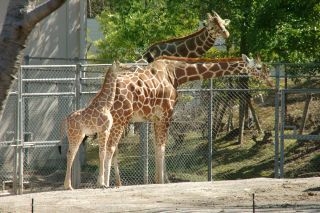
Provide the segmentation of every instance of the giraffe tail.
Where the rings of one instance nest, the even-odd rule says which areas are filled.
[[[60,128],[60,141],[58,147],[59,153],[62,154],[62,145],[63,139],[65,136],[65,134],[66,130],[65,132],[67,118],[66,118],[62,120]]]

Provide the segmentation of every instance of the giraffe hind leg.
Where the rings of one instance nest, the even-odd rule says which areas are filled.
[[[110,132],[110,136],[108,139],[106,150],[105,167],[105,171],[106,185],[109,186],[110,182],[110,174],[112,158],[113,158],[115,150],[117,147],[118,143],[120,139],[124,129],[123,126],[115,125],[113,125]],[[119,166],[113,162],[114,163],[116,172],[115,175],[116,182],[116,186],[120,186],[121,184],[119,169]],[[112,159],[115,160],[116,160],[117,163],[117,159]]]
[[[64,188],[66,189],[73,190],[73,188],[71,184],[71,172],[72,166],[75,156],[84,137],[84,135],[78,134],[77,136],[73,136],[73,137],[68,136],[69,146],[68,152],[67,155],[67,169],[64,184]]]

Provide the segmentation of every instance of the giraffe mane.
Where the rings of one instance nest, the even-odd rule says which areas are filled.
[[[228,58],[220,58],[216,59],[206,58],[188,58],[184,57],[168,56],[161,56],[155,59],[156,60],[174,60],[178,61],[195,62],[229,62],[242,61],[244,60],[240,57]]]
[[[199,30],[193,33],[186,36],[179,37],[167,39],[168,40],[163,40],[152,44],[149,48],[151,48],[153,46],[158,45],[162,43],[167,43],[174,42],[187,39],[192,37],[196,35],[201,33],[207,29],[208,28],[204,27]]]

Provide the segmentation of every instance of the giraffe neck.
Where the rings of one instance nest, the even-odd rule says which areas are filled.
[[[187,36],[168,40],[163,41],[156,43],[149,47],[147,51],[144,53],[142,58],[150,63],[160,56],[173,56],[193,58],[199,57],[201,56],[214,45],[216,38],[212,36],[206,26],[200,30],[194,33]]]
[[[104,81],[100,90],[96,95],[91,101],[89,105],[99,110],[101,110],[103,111],[104,109],[109,110],[112,106],[114,101],[116,88],[116,78],[115,74],[110,71],[107,71]]]
[[[162,61],[166,64],[168,70],[173,73],[174,78],[174,82],[180,85],[189,81],[208,79],[213,78],[220,77],[228,75],[237,75],[241,73],[247,73],[249,70],[246,63],[244,62],[242,58],[218,59],[217,60],[199,59],[178,58],[172,57],[162,57],[157,60]]]

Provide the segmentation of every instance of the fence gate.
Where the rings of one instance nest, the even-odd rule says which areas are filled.
[[[16,155],[15,160],[15,170],[13,173],[13,192],[17,194],[22,194],[23,190],[30,191],[36,191],[48,187],[48,190],[58,185],[62,185],[57,180],[64,176],[65,159],[61,157],[58,153],[57,145],[60,141],[60,125],[62,120],[65,116],[76,108],[76,88],[75,84],[76,76],[76,65],[58,66],[33,66],[21,66],[16,88],[16,110],[11,111],[16,112],[15,121],[15,133],[13,139],[15,142],[10,146],[14,146]],[[6,188],[5,183],[4,181],[3,188]],[[47,184],[48,182],[53,184]]]
[[[320,146],[320,89],[283,89],[281,92],[281,118],[280,139],[280,177],[283,178],[286,169],[286,177],[304,177],[298,172],[302,172],[303,175],[310,176],[312,172],[317,172],[319,166],[317,162],[313,162],[311,155],[309,165],[301,165],[298,170],[292,170],[290,167],[290,162],[294,160],[299,163],[298,159],[312,153],[316,154],[316,151]],[[285,155],[285,143],[288,143],[286,147],[288,147]],[[308,174],[305,174],[304,170],[308,171]]]
[[[1,187],[0,192],[2,191],[3,195],[9,192],[8,188],[12,187],[15,192],[17,188],[16,182],[17,183],[16,175],[14,175],[18,173],[18,164],[19,166],[17,151],[18,146],[18,141],[16,140],[17,136],[17,108],[18,104],[17,99],[17,83],[14,83],[13,88],[13,92],[10,92],[1,120],[0,137],[0,179]]]
[[[277,76],[277,88],[279,100],[279,113],[277,117],[279,118],[279,159],[279,170],[276,177],[296,178],[305,177],[319,176],[319,169],[320,131],[320,91],[319,87],[320,79],[320,64],[316,63],[302,64],[288,64],[276,64]],[[277,106],[277,99],[275,103]]]

